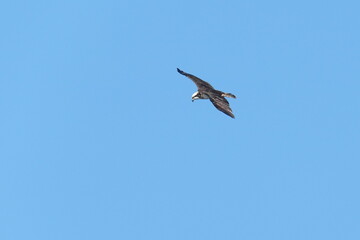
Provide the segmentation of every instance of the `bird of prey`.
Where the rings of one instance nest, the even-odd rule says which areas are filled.
[[[192,101],[199,99],[209,99],[218,110],[233,118],[235,118],[234,114],[233,114],[228,102],[225,98],[225,97],[236,98],[236,96],[230,93],[225,93],[221,91],[214,89],[210,84],[195,76],[191,74],[185,72],[177,68],[177,71],[181,74],[191,79],[196,85],[198,89],[192,96]]]

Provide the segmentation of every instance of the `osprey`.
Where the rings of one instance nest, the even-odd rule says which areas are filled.
[[[177,71],[181,74],[191,79],[196,85],[198,89],[192,96],[192,101],[199,99],[209,99],[218,110],[221,111],[229,116],[233,118],[235,118],[234,114],[233,114],[228,102],[225,98],[225,97],[236,98],[236,96],[230,93],[225,93],[221,91],[215,89],[208,83],[195,76],[185,72],[177,68]]]

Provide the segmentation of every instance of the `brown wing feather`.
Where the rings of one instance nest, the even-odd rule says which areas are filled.
[[[233,118],[235,118],[234,114],[232,113],[232,109],[230,108],[229,103],[224,97],[218,96],[214,96],[210,97],[210,100],[216,108],[220,111]]]
[[[181,74],[189,78],[195,83],[198,88],[199,89],[203,88],[207,88],[214,89],[210,84],[203,80],[191,74],[187,73],[183,71],[178,68],[177,67],[177,71]]]

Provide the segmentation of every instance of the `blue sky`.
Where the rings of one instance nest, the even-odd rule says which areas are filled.
[[[189,1],[15,1],[0,3],[0,61],[1,65],[0,78],[0,240],[91,239],[277,239],[360,239],[359,145],[360,141],[360,71],[359,1]],[[238,98],[229,100],[236,119],[231,118],[216,110],[208,100],[191,101],[191,95],[197,90],[193,83],[176,72],[177,67],[204,79],[218,89],[235,94]]]

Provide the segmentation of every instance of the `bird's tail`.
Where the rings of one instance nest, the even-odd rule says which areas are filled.
[[[223,93],[222,96],[225,97],[236,98],[236,96],[230,93]]]

